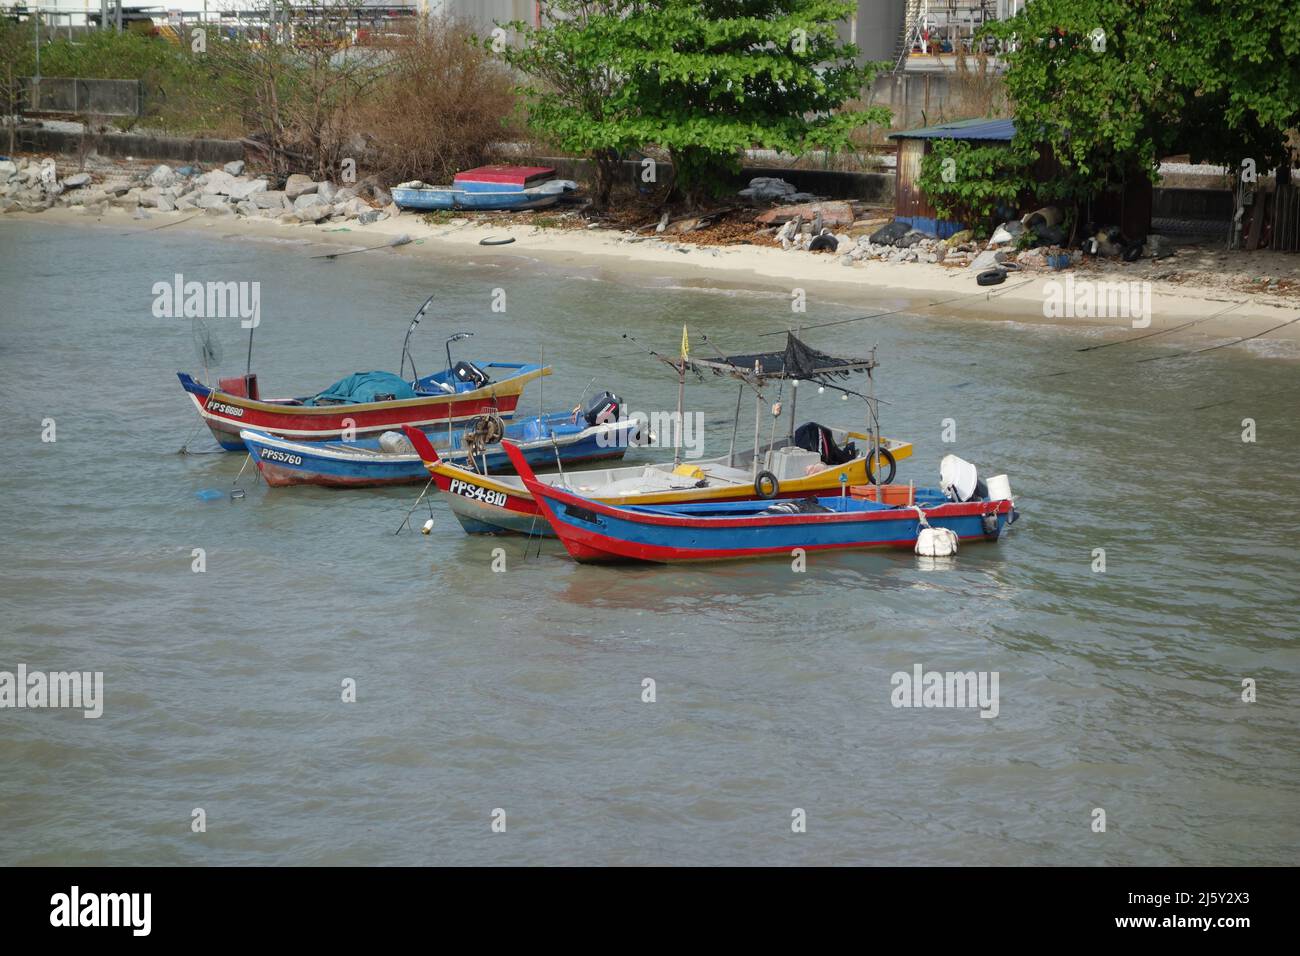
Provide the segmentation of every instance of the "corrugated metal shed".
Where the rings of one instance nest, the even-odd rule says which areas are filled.
[[[918,185],[923,157],[930,151],[929,142],[936,139],[962,139],[976,144],[1007,146],[1014,135],[1014,122],[1010,119],[971,119],[951,122],[919,129],[892,133],[889,138],[898,140],[895,193],[896,206],[895,219],[944,238],[966,228],[966,224],[939,219],[935,209]]]
[[[948,139],[977,140],[993,142],[1010,142],[1015,132],[1013,119],[972,119],[957,121],[915,130],[895,132],[888,136],[892,139]]]

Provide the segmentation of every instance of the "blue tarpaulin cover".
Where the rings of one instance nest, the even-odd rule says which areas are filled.
[[[395,373],[379,371],[353,373],[312,398],[305,401],[306,405],[345,403],[366,403],[390,398],[405,399],[418,397],[410,384]]]

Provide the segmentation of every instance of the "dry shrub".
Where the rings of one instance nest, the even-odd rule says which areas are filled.
[[[949,76],[948,98],[940,105],[937,122],[947,122],[959,119],[986,117],[992,118],[1010,116],[1010,106],[1002,76],[987,53],[981,51],[972,56],[962,53],[957,56],[955,63],[956,70]]]
[[[481,164],[488,158],[490,146],[509,134],[507,123],[515,104],[511,78],[465,21],[444,17],[426,18],[410,36],[392,46],[393,59],[383,81],[375,88],[360,109],[356,127],[364,131],[369,142],[368,166],[388,183],[418,179],[447,184],[458,170]]]

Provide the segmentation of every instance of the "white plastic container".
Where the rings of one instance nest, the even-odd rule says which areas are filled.
[[[1004,474],[990,477],[986,483],[989,498],[991,501],[1012,500],[1012,494],[1008,476]]]

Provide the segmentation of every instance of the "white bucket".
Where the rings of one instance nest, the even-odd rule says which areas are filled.
[[[978,478],[976,466],[952,454],[943,457],[940,463],[940,488],[947,495],[957,501],[966,502],[974,495]]]
[[[991,501],[1012,500],[1012,495],[1008,476],[1004,474],[990,477],[986,483],[989,498]]]

